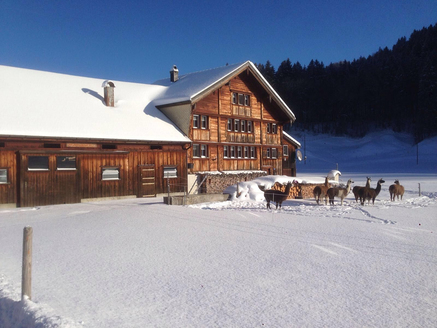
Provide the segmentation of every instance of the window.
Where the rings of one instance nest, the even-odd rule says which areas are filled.
[[[193,115],[193,128],[198,129],[199,127],[199,115]]]
[[[224,156],[223,154],[224,158],[228,158],[229,156],[229,152],[228,154],[229,149],[228,151],[228,146],[224,146]]]
[[[233,119],[228,119],[227,124],[227,129],[228,131],[232,131],[232,125],[233,127],[232,120]]]
[[[248,133],[252,133],[253,131],[253,122],[251,121],[247,121],[247,131]]]
[[[164,178],[177,178],[177,168],[175,167],[164,167]]]
[[[117,145],[113,144],[102,144],[101,148],[104,149],[117,149]]]
[[[29,156],[28,159],[28,170],[49,170],[49,157],[47,156]]]
[[[240,121],[239,119],[235,119],[234,122],[234,131],[237,132],[239,131],[240,125]]]
[[[201,145],[201,157],[203,158],[208,157],[208,149],[207,145]]]
[[[244,95],[242,94],[238,94],[238,104],[240,105],[244,105]]]
[[[251,146],[253,147],[250,147],[250,157],[252,158],[256,158],[256,154],[255,147]]]
[[[195,144],[193,146],[193,157],[197,157],[197,158],[201,157],[203,158],[208,157],[208,149],[207,145],[203,145]]]
[[[237,95],[237,93],[233,93],[232,96],[232,102],[233,104],[237,104],[238,93]]]
[[[266,157],[269,158],[271,157],[271,150],[272,149],[268,148],[266,150]]]
[[[200,157],[200,145],[196,144],[193,144],[193,157]]]
[[[201,128],[203,129],[207,129],[208,127],[208,116],[202,115],[201,118]]]
[[[61,144],[54,144],[48,143],[44,143],[43,147],[46,148],[61,148]]]
[[[271,151],[272,158],[277,158],[277,149],[276,148],[272,148]]]
[[[283,145],[283,156],[288,156],[289,155],[288,150],[288,145]]]
[[[231,158],[235,158],[235,146],[231,146],[230,149],[230,156]]]
[[[102,180],[119,180],[120,178],[120,169],[117,167],[103,167],[102,170]]]
[[[237,158],[242,158],[242,148],[243,147],[239,146],[237,148]]]
[[[267,133],[270,134],[277,134],[277,124],[275,123],[267,123],[266,128]]]
[[[244,105],[246,106],[250,106],[250,96],[248,95],[244,95]]]
[[[3,168],[1,169],[0,170],[0,184],[7,184],[8,182],[8,169],[4,168]]]
[[[76,170],[76,157],[74,156],[57,156],[56,158],[57,170]]]
[[[245,120],[241,120],[241,127],[240,131],[243,132],[247,131],[246,130],[246,122]]]
[[[248,158],[249,156],[249,148],[250,147],[246,146],[244,148],[244,158]]]

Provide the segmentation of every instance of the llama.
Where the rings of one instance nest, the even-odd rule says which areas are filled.
[[[368,201],[368,205],[370,203],[370,199],[372,200],[372,204],[374,205],[374,201],[380,192],[381,188],[381,184],[385,182],[383,179],[379,179],[377,183],[377,185],[376,189],[371,188],[367,187],[360,189],[359,193],[361,205],[364,205],[366,199]]]
[[[282,202],[286,200],[288,198],[290,190],[292,186],[292,182],[288,182],[286,186],[285,191],[283,192],[279,190],[272,190],[274,189],[266,190],[264,192],[264,196],[267,202],[267,208],[270,209],[270,202],[272,201],[276,203],[276,209],[278,209],[278,204],[281,210],[282,206]]]
[[[360,190],[366,188],[370,188],[371,177],[367,177],[367,181],[365,187],[359,186],[355,186],[352,191],[354,191],[353,192],[356,202],[358,202],[359,194]]]
[[[316,186],[313,191],[314,198],[316,199],[317,204],[319,204],[320,200],[321,196],[322,197],[324,198],[325,206],[327,203],[327,191],[329,188],[328,177],[325,177],[325,181],[324,186]]]
[[[341,206],[343,206],[343,201],[345,197],[349,194],[351,188],[351,184],[355,182],[351,179],[350,178],[347,182],[346,188],[342,187],[336,187],[330,188],[327,190],[327,194],[329,198],[329,201],[330,205],[334,205],[334,197],[337,197],[341,199]]]
[[[398,200],[399,200],[399,195],[401,199],[402,200],[404,192],[404,187],[401,185],[400,184],[399,180],[395,180],[394,183],[395,184],[390,185],[389,190],[390,196],[390,200],[394,202],[396,195]]]

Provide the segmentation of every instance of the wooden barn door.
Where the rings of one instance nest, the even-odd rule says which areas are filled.
[[[67,156],[64,154],[34,153],[22,154],[20,156],[20,178],[19,198],[21,207],[26,207],[46,205],[57,204],[76,203],[80,202],[79,173],[76,167],[76,156]]]
[[[147,164],[145,165],[139,165],[139,192],[138,197],[154,197],[156,196],[155,183],[156,178],[155,177],[155,165],[153,164]]]

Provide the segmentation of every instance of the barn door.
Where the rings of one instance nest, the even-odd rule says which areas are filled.
[[[145,165],[139,165],[139,192],[138,197],[155,197],[156,195],[155,184],[155,165],[153,164],[147,164]]]

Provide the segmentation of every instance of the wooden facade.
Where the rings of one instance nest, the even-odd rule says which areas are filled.
[[[169,181],[171,186],[171,191],[182,191],[186,188],[187,164],[187,144],[147,144],[143,143],[131,144],[121,142],[108,144],[87,141],[51,140],[40,141],[34,140],[19,140],[5,139],[0,142],[0,170],[8,176],[0,185],[0,205],[25,207],[54,204],[76,203],[86,199],[132,196],[145,197],[167,192]],[[168,181],[164,174],[165,168],[172,168],[176,173],[176,177],[171,177]],[[105,172],[112,174],[105,177]]]
[[[188,134],[194,145],[188,151],[189,162],[193,164],[188,173],[193,173],[209,171],[252,171],[261,170],[271,174],[281,174],[295,175],[297,171],[288,169],[283,170],[283,162],[289,164],[290,156],[283,156],[283,146],[287,144],[289,152],[293,154],[296,149],[295,145],[285,142],[282,136],[283,125],[290,121],[276,102],[272,101],[271,95],[261,86],[252,71],[248,69],[233,77],[222,86],[212,91],[192,106],[192,123]]]

